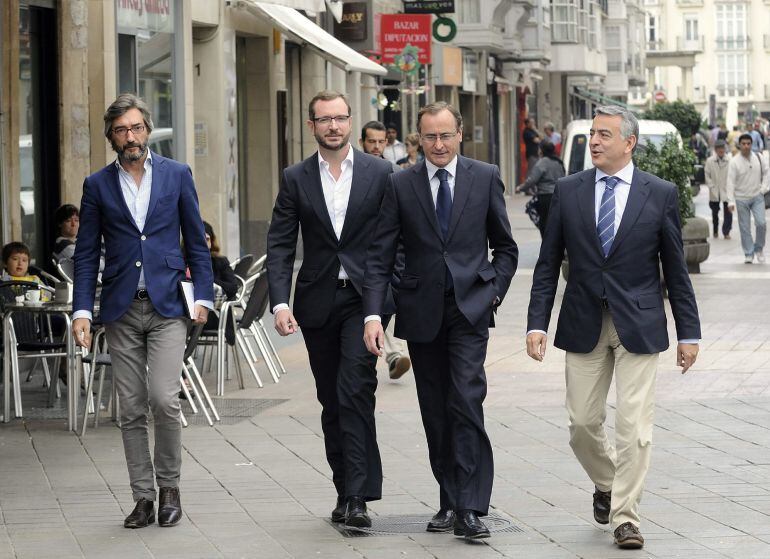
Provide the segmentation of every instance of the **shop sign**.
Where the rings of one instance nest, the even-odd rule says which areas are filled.
[[[145,30],[156,32],[173,33],[173,0],[116,0],[117,8],[117,24],[119,29],[138,30]]]
[[[349,2],[344,4],[340,22],[334,21],[334,36],[343,42],[350,41],[363,41],[367,39],[367,2]]]
[[[461,86],[463,82],[463,52],[461,48],[453,47],[442,45],[438,45],[433,51],[433,70],[432,77],[435,85]]]
[[[404,13],[411,14],[432,14],[455,13],[455,4],[454,0],[403,0]]]
[[[380,19],[381,24],[380,37],[381,42],[380,51],[382,55],[382,64],[393,64],[396,56],[402,53],[407,44],[418,49],[418,59],[421,64],[431,64],[431,35],[432,15],[382,14]]]

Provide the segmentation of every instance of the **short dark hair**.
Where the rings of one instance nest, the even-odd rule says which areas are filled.
[[[56,209],[54,216],[55,222],[57,227],[60,227],[62,223],[69,220],[73,216],[79,216],[79,209],[75,205],[71,204],[65,204]]]
[[[131,109],[137,109],[142,113],[144,124],[147,129],[148,135],[154,127],[149,108],[145,102],[140,98],[130,93],[124,93],[119,95],[108,108],[104,115],[104,133],[106,138],[110,138],[112,131],[112,124],[115,119],[122,116]]]
[[[753,143],[753,139],[751,135],[747,133],[744,133],[739,136],[738,141],[739,145],[743,140],[747,140]]]
[[[462,126],[462,115],[455,107],[443,101],[437,101],[424,106],[419,110],[417,118],[417,130],[420,132],[421,119],[424,114],[434,115],[439,113],[444,110],[447,110],[454,116],[456,124],[456,130],[459,131]]]
[[[10,242],[3,246],[2,253],[2,259],[3,263],[7,263],[11,256],[19,253],[27,255],[29,258],[30,254],[30,251],[26,244],[22,242],[14,241]]]
[[[361,133],[361,140],[365,142],[367,135],[367,130],[376,130],[386,132],[386,128],[385,125],[378,121],[373,120],[366,123],[363,127]]]
[[[309,119],[312,120],[315,118],[315,105],[317,101],[331,101],[340,98],[344,101],[347,107],[348,115],[351,113],[351,107],[346,95],[340,92],[332,90],[324,90],[317,93],[310,101],[308,107],[308,111]]]
[[[547,140],[542,140],[539,145],[541,151],[543,156],[546,157],[553,156],[555,153],[555,146],[551,141]]]
[[[212,226],[207,221],[203,221],[204,233],[209,236],[211,245],[210,248],[210,252],[216,254],[220,253],[220,248],[218,244],[217,239]]]

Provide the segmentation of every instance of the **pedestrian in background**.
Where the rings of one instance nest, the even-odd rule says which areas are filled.
[[[765,257],[763,251],[766,238],[766,212],[764,195],[770,188],[770,170],[764,157],[757,153],[752,151],[753,139],[750,134],[746,133],[739,137],[739,154],[731,159],[728,166],[727,181],[727,199],[729,211],[734,212],[737,207],[738,223],[744,255],[744,263],[749,264],[753,263],[755,256],[758,263],[765,263]],[[754,220],[756,232],[752,237],[751,226],[752,215]]]
[[[410,133],[405,139],[405,144],[407,152],[406,156],[397,162],[401,169],[407,169],[414,166],[424,158],[421,151],[419,134],[415,133]]]
[[[732,212],[728,209],[727,186],[727,177],[729,162],[732,156],[727,153],[727,144],[725,140],[718,139],[715,143],[714,152],[707,160],[704,167],[705,182],[709,189],[709,205],[712,212],[713,237],[718,239],[720,205],[723,206],[723,216],[722,233],[725,239],[729,240],[732,223]]]
[[[387,125],[386,134],[387,144],[383,151],[383,157],[389,161],[395,163],[407,155],[406,147],[402,142],[398,140],[398,131],[394,124]]]
[[[525,128],[522,133],[522,140],[524,144],[527,163],[527,176],[529,176],[533,171],[538,159],[540,138],[539,134],[535,127],[535,119],[530,117],[525,120]]]
[[[542,237],[545,232],[551,200],[557,180],[566,175],[564,165],[560,158],[555,154],[555,146],[548,140],[543,140],[540,144],[540,152],[542,156],[537,162],[533,171],[522,184],[516,187],[516,191],[528,192],[533,191],[536,198],[534,202],[538,218],[537,225]]]
[[[669,344],[660,274],[662,269],[678,334],[677,363],[685,373],[695,361],[701,334],[697,308],[684,257],[676,186],[635,168],[632,159],[639,135],[638,121],[631,111],[615,106],[598,107],[590,132],[589,148],[595,167],[559,180],[554,193],[547,228],[535,269],[528,312],[526,346],[528,355],[539,362],[544,359],[549,325],[564,253],[569,254],[570,270],[561,305],[554,345],[566,351],[566,405],[569,418],[570,446],[595,487],[592,513],[599,524],[610,524],[616,545],[621,548],[642,548],[645,542],[640,532],[639,503],[651,456],[655,382],[659,355]],[[616,388],[615,444],[610,443],[605,428],[606,400],[614,375]]]
[[[554,123],[548,122],[544,127],[545,139],[549,141],[553,144],[554,148],[554,153],[556,156],[560,156],[562,147],[562,135],[555,131]]]

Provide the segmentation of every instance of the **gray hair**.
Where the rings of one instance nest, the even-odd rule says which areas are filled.
[[[108,108],[104,115],[104,131],[105,137],[109,139],[112,131],[112,124],[115,119],[122,116],[131,109],[138,109],[142,114],[145,126],[149,135],[154,126],[148,106],[141,98],[129,93],[124,93],[119,95],[113,103]]]
[[[600,106],[595,109],[595,116],[600,115],[617,116],[621,116],[621,123],[620,128],[621,136],[626,139],[633,135],[638,141],[639,137],[639,125],[636,116],[629,110],[616,105],[603,105],[605,106]]]
[[[551,122],[547,122],[544,126],[544,130],[547,129],[555,130],[555,127],[553,123]]]

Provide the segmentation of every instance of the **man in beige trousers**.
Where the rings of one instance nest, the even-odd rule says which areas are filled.
[[[695,361],[701,335],[696,302],[684,260],[676,186],[635,168],[631,159],[638,136],[638,122],[632,113],[617,106],[598,107],[590,133],[590,149],[594,168],[558,180],[534,276],[528,315],[527,351],[531,358],[542,362],[546,347],[546,337],[564,253],[569,254],[570,272],[561,307],[554,345],[566,351],[566,405],[569,416],[570,446],[594,485],[593,512],[596,522],[612,525],[615,543],[621,548],[643,548],[638,506],[650,460],[654,405],[654,388],[659,353],[667,349],[669,343],[660,274],[662,268],[678,334],[677,363],[684,373]],[[614,375],[617,394],[614,446],[609,440],[604,428],[607,395]]]

